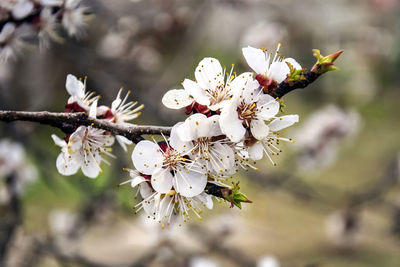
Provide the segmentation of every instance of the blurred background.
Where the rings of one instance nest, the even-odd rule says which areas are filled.
[[[283,56],[295,58],[303,67],[310,68],[314,62],[311,49],[318,48],[324,56],[344,49],[343,55],[335,63],[341,70],[324,75],[305,90],[297,90],[284,97],[286,114],[299,114],[300,122],[282,135],[294,138],[296,143],[283,146],[283,153],[274,159],[277,163],[276,168],[266,159],[258,163],[259,171],[240,172],[232,181],[240,180],[242,190],[254,204],[243,204],[243,209],[229,209],[229,202],[215,203],[214,210],[205,212],[202,222],[195,218],[181,227],[173,226],[163,230],[142,213],[134,214],[132,207],[138,202],[130,186],[117,186],[130,177],[121,168],[133,168],[129,153],[116,146],[113,153],[119,157],[96,179],[88,179],[81,173],[68,177],[58,174],[55,163],[59,150],[50,137],[53,132],[62,137],[61,131],[45,126],[21,122],[0,125],[0,259],[4,266],[262,266],[309,266],[400,266],[400,110],[399,106],[400,32],[400,2],[396,0],[317,1],[227,0],[186,1],[180,0],[99,0],[83,2],[95,15],[86,28],[86,33],[81,39],[65,38],[63,43],[53,42],[48,49],[24,52],[17,60],[0,66],[0,110],[63,111],[68,97],[65,87],[65,76],[70,73],[80,77],[88,76],[86,88],[102,95],[101,103],[110,104],[121,86],[133,92],[131,98],[145,104],[143,114],[133,123],[142,124],[171,125],[186,118],[184,112],[165,109],[161,103],[162,95],[169,89],[180,88],[183,78],[194,79],[194,69],[204,56],[216,57],[228,68],[234,63],[237,74],[249,70],[241,54],[241,48],[248,45],[274,50],[280,41]],[[9,197],[6,188],[10,176],[19,176],[18,197]]]

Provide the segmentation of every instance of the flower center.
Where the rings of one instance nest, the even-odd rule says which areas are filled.
[[[243,121],[242,122],[245,127],[249,127],[250,126],[250,122],[256,117],[257,105],[256,103],[248,104],[246,104],[242,102],[238,107],[237,110],[239,119]]]
[[[261,74],[257,74],[255,78],[259,83],[263,89],[263,90],[266,94],[270,94],[278,87],[278,83],[274,80],[268,78],[268,77]]]

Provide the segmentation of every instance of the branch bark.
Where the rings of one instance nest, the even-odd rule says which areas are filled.
[[[90,118],[84,113],[56,113],[44,111],[37,112],[17,111],[0,111],[0,121],[8,122],[19,121],[24,121],[35,122],[55,127],[60,129],[66,133],[71,133],[75,130],[77,126],[92,126],[99,129],[102,129],[116,135],[121,135],[131,140],[136,143],[141,140],[142,140],[141,135],[150,134],[148,135],[157,134],[161,134],[170,135],[171,127],[144,125],[140,125],[128,126],[120,125],[104,120]]]

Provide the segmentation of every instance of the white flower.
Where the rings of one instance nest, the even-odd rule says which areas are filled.
[[[280,267],[280,263],[279,262],[275,257],[270,255],[265,255],[267,256],[263,256],[259,261],[258,260],[257,267]]]
[[[208,118],[205,114],[196,113],[187,118],[184,123],[179,124],[175,127],[172,128],[170,142],[171,146],[176,147],[181,147],[181,151],[190,151],[191,157],[196,159],[210,174],[217,175],[230,175],[236,172],[235,163],[235,159],[233,150],[228,143],[231,143],[221,131],[219,124],[219,115],[214,115]]]
[[[242,88],[247,79],[247,76],[251,73],[245,73],[240,75],[235,78],[232,75],[232,69],[225,81],[225,70],[223,70],[219,61],[214,58],[204,58],[199,64],[196,69],[195,72],[196,81],[185,79],[182,84],[185,89],[174,89],[167,92],[162,99],[163,104],[167,107],[173,109],[179,109],[188,106],[194,102],[206,106],[212,111],[216,111],[220,109],[230,100],[234,93]]]
[[[130,183],[132,188],[139,186],[139,191],[143,200],[135,206],[137,212],[144,209],[148,216],[148,218],[152,218],[162,225],[162,227],[169,225],[173,216],[177,217],[178,221],[182,221],[186,222],[190,216],[189,212],[192,212],[201,219],[200,215],[204,206],[211,210],[213,206],[212,196],[202,192],[194,197],[185,197],[178,193],[174,190],[170,190],[164,193],[160,193],[153,189],[149,180],[153,180],[151,176],[144,175],[134,170],[128,170],[132,179],[122,184]]]
[[[113,122],[117,124],[124,124],[129,121],[135,119],[141,115],[140,109],[141,110],[142,110],[144,106],[143,104],[135,108],[135,107],[138,103],[137,101],[133,101],[126,103],[127,100],[130,93],[130,91],[128,91],[128,92],[124,98],[125,99],[121,99],[121,95],[122,89],[120,89],[115,100],[112,103],[111,108],[111,112],[113,116]]]
[[[98,107],[97,111],[97,115],[98,115],[100,119],[105,119],[117,124],[127,126],[131,126],[135,125],[127,122],[139,117],[141,113],[140,110],[142,110],[144,106],[143,104],[135,107],[138,103],[137,101],[133,102],[133,101],[126,103],[127,100],[130,93],[130,90],[122,100],[121,95],[122,89],[120,89],[115,100],[112,103],[111,108],[106,106],[102,106]],[[126,145],[131,145],[132,141],[121,135],[116,135],[116,139],[123,149],[127,151]]]
[[[266,51],[261,49],[257,49],[249,46],[242,49],[243,54],[249,66],[253,69],[256,74],[256,78],[267,94],[277,87],[278,84],[285,80],[290,71],[289,67],[287,63],[291,64],[294,69],[301,69],[301,66],[292,58],[288,58],[284,59],[279,53],[280,44],[279,43],[275,54],[269,53]]]
[[[74,111],[78,111],[82,112],[85,111],[89,111],[91,104],[99,97],[93,97],[94,94],[91,92],[85,92],[86,88],[86,78],[83,83],[82,81],[77,79],[74,75],[68,74],[66,81],[66,89],[70,96],[67,103],[68,103],[66,107]]]
[[[298,121],[298,115],[289,115],[278,118],[276,115],[279,111],[280,104],[272,97],[270,95],[264,94],[262,90],[259,91],[258,82],[249,77],[248,78],[247,83],[241,92],[233,97],[231,101],[223,108],[220,117],[220,124],[222,132],[233,142],[240,142],[245,137],[246,133],[251,133],[251,136],[258,140],[263,140],[269,135],[269,131],[277,131],[289,126]]]
[[[195,160],[190,159],[188,155],[188,151],[183,150],[179,147],[173,147],[167,141],[165,144],[161,144],[162,147],[157,143],[145,140],[138,143],[135,148],[132,154],[132,160],[136,169],[141,173],[152,176],[151,181],[152,187],[159,193],[168,193],[172,188],[181,195],[187,197],[192,197],[201,193],[205,188],[207,181],[207,176],[206,171],[201,168],[199,163]]]
[[[88,17],[86,14],[89,8],[80,6],[81,0],[65,0],[65,1],[62,19],[62,24],[63,26],[67,31],[70,36],[75,36],[79,37],[83,32],[84,27],[86,26]]]
[[[109,164],[106,160],[102,158],[102,153],[112,157],[114,156],[108,152],[112,149],[108,148],[114,143],[114,137],[103,130],[91,127],[80,126],[69,136],[68,141],[63,140],[53,134],[52,137],[56,145],[60,146],[62,150],[56,161],[56,165],[59,172],[63,175],[74,175],[80,168],[84,175],[91,178],[96,178],[101,171],[100,164],[103,161]],[[97,105],[97,101],[95,101],[90,108],[89,117],[95,117]]]

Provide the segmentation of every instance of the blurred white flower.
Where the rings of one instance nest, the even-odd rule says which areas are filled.
[[[247,45],[254,47],[271,47],[275,45],[277,40],[283,40],[286,36],[288,32],[284,24],[278,23],[279,22],[260,21],[257,19],[258,22],[244,30],[244,32],[240,42],[242,46]]]
[[[15,19],[19,20],[24,18],[30,15],[34,9],[34,3],[30,0],[17,0],[15,4],[12,9],[12,14]]]
[[[189,262],[189,267],[216,267],[220,266],[218,263],[207,257],[201,256],[194,256],[196,257],[192,257]]]
[[[280,267],[280,263],[279,262],[275,257],[270,255],[265,255],[267,256],[263,256],[257,263],[257,267]]]
[[[86,13],[88,12],[88,8],[80,5],[82,0],[65,0],[63,11],[62,20],[62,25],[67,31],[70,36],[75,36],[79,37],[81,36],[86,25],[87,24],[88,16]]]
[[[329,105],[311,114],[309,117],[303,124],[301,128],[295,132],[296,144],[300,150],[300,154],[298,160],[298,166],[300,170],[307,171],[321,169],[327,167],[335,161],[338,149],[343,141],[349,139],[357,134],[360,127],[361,122],[359,114],[355,110],[345,111],[338,107],[333,105]]]
[[[274,90],[278,85],[280,83],[285,80],[287,76],[290,72],[290,69],[287,63],[291,64],[294,69],[301,69],[301,66],[292,58],[288,58],[284,59],[279,53],[280,44],[279,43],[277,49],[274,54],[262,49],[257,49],[249,46],[242,49],[245,58],[249,66],[253,69],[256,74],[256,79],[262,87],[265,93],[268,93]]]
[[[37,171],[35,167],[27,161],[25,152],[23,147],[18,143],[4,139],[0,141],[0,181],[4,181],[7,177],[11,175],[15,175],[16,182],[15,185],[15,189],[18,194],[22,193],[27,185],[33,182],[37,179]],[[9,193],[2,182],[0,185],[0,203],[7,203],[9,199]]]
[[[0,63],[4,63],[10,59],[15,58],[17,54],[21,52],[27,45],[23,40],[24,35],[24,31],[19,30],[14,23],[8,21],[2,28],[0,34]]]
[[[54,210],[52,211],[51,211],[48,217],[48,221],[49,223],[50,229],[56,236],[61,235],[66,235],[72,231],[73,229],[77,220],[77,216],[76,214],[66,210]]]
[[[350,248],[358,244],[362,236],[361,233],[361,219],[358,211],[349,209],[342,210],[338,210],[334,212],[327,218],[325,226],[326,233],[331,242],[335,245],[345,248]]]

